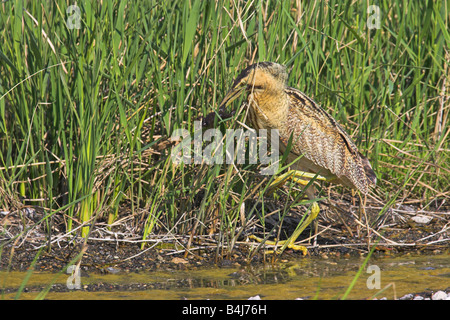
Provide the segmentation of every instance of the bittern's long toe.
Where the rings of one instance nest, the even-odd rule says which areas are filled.
[[[276,246],[276,247],[281,246],[283,247],[286,243],[288,248],[298,251],[301,251],[305,256],[308,252],[308,251],[306,247],[304,246],[288,243],[289,239],[281,241],[267,240],[260,238],[254,235],[250,235],[249,238],[250,239],[254,240],[260,243],[264,243],[264,244]],[[281,247],[281,249],[273,250],[266,250],[265,253],[268,254],[280,254],[284,251]]]
[[[249,238],[261,243],[263,242],[268,245],[281,246],[281,248],[277,250],[273,251],[266,251],[266,253],[272,253],[281,254],[286,248],[291,249],[297,251],[301,251],[305,255],[309,252],[305,246],[295,244],[296,240],[302,233],[316,218],[320,211],[320,208],[316,201],[311,205],[311,211],[309,215],[302,221],[294,232],[289,239],[280,241],[276,241],[266,240],[258,237],[254,235],[250,235]]]

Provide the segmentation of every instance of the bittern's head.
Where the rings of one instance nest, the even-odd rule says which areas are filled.
[[[234,100],[239,97],[242,92],[245,91],[256,94],[268,91],[272,91],[276,92],[282,90],[286,87],[288,76],[288,74],[285,66],[276,63],[268,62],[260,62],[252,65],[243,70],[233,83],[232,87],[223,100],[220,106],[224,107],[230,104]]]

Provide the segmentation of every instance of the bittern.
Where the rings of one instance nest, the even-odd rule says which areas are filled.
[[[313,201],[310,214],[294,232],[288,240],[276,242],[282,246],[281,252],[287,247],[307,253],[306,248],[295,244],[298,237],[309,224],[316,218],[320,211],[319,205],[314,201],[315,197],[314,186],[308,181],[315,179],[334,182],[358,190],[365,195],[369,192],[369,186],[376,184],[376,177],[367,158],[360,153],[351,138],[332,116],[314,101],[302,92],[287,85],[288,74],[285,66],[270,62],[261,62],[252,65],[243,70],[233,83],[231,88],[220,105],[221,111],[245,91],[247,95],[247,104],[248,108],[247,121],[253,129],[278,129],[280,153],[287,152],[289,141],[292,141],[287,159],[288,163],[294,162],[289,171],[276,178],[269,187],[269,191],[275,189],[284,184],[286,180],[290,179],[304,186],[310,185],[304,193]],[[251,237],[260,241],[258,237]]]

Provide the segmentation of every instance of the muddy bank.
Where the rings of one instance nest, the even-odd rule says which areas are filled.
[[[322,244],[315,246],[307,246],[309,253],[305,256],[300,252],[288,249],[281,255],[268,254],[263,250],[257,250],[251,247],[259,244],[236,244],[231,253],[224,250],[218,253],[217,248],[202,248],[198,245],[194,245],[192,251],[186,250],[163,249],[155,247],[141,249],[138,244],[116,243],[112,241],[94,242],[89,243],[85,246],[81,238],[78,244],[67,244],[63,247],[54,246],[37,250],[26,244],[17,249],[7,245],[2,250],[0,265],[0,270],[9,270],[26,271],[33,265],[35,271],[59,272],[69,264],[77,263],[82,250],[81,269],[87,272],[109,273],[166,270],[195,270],[199,268],[218,267],[222,268],[258,265],[283,263],[295,259],[306,259],[314,257],[325,259],[344,259],[354,257],[364,258],[368,253],[369,246],[356,243],[352,245],[347,243],[340,246],[335,244],[328,244],[321,239]],[[395,247],[378,243],[373,253],[373,257],[387,257],[415,255],[437,255],[449,252],[449,247],[441,245],[415,246],[403,246]]]
[[[182,234],[168,234],[159,229],[143,240],[143,223],[140,215],[133,215],[129,207],[123,207],[115,224],[109,225],[100,218],[95,223],[87,241],[79,236],[80,226],[69,232],[65,231],[66,222],[62,216],[53,216],[50,222],[44,220],[45,212],[39,208],[27,208],[10,212],[0,212],[0,270],[28,270],[34,262],[34,269],[40,271],[58,272],[68,265],[81,261],[82,270],[88,272],[112,273],[121,271],[134,272],[144,270],[191,270],[203,267],[233,267],[263,264],[274,264],[286,261],[311,257],[333,258],[365,257],[374,245],[373,257],[429,254],[434,255],[448,252],[450,245],[450,208],[442,206],[426,211],[418,207],[402,205],[389,209],[380,215],[382,208],[375,202],[366,202],[365,213],[361,214],[359,205],[352,204],[352,199],[331,200],[337,196],[321,202],[321,211],[317,220],[317,236],[310,237],[315,231],[308,227],[297,240],[308,249],[308,255],[304,257],[301,252],[286,249],[282,255],[265,254],[267,249],[274,249],[274,246],[249,241],[247,236],[255,234],[262,238],[273,239],[278,237],[282,240],[290,236],[298,225],[308,207],[298,206],[281,219],[276,215],[266,215],[263,228],[259,214],[254,214],[234,231],[211,229],[208,235]],[[266,207],[280,208],[281,202],[267,200]]]

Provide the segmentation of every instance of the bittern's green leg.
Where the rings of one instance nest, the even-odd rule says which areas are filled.
[[[287,248],[302,251],[303,254],[306,255],[307,251],[306,247],[294,244],[295,242],[300,235],[308,225],[312,223],[320,212],[320,208],[317,202],[313,202],[311,206],[311,213],[301,223],[294,232],[289,239],[282,241],[265,241],[265,243],[272,245],[280,245],[283,247],[277,252],[281,253]],[[300,171],[296,170],[291,170],[277,178],[273,181],[269,187],[268,193],[273,193],[274,190],[280,187],[289,179],[291,179],[295,182],[305,186],[311,181],[306,179],[316,179],[326,181],[330,180],[328,178],[314,174]],[[313,192],[306,190],[307,195],[311,200],[315,198]],[[260,242],[264,241],[264,239],[259,238],[251,234],[250,238]]]
[[[274,192],[277,189],[284,185],[285,182],[290,179],[297,183],[305,186],[313,179],[324,181],[329,181],[329,179],[323,176],[311,173],[301,171],[297,170],[289,170],[289,171],[281,175],[274,180],[270,185],[267,193],[270,194]]]

